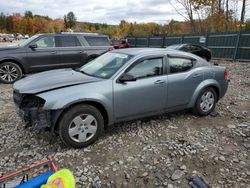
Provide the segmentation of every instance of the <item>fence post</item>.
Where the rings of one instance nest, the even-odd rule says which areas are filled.
[[[206,31],[205,38],[205,47],[207,47],[207,43],[209,36],[209,35]]]
[[[134,37],[135,41],[135,47],[137,47],[137,37]]]
[[[147,47],[149,47],[150,36],[148,36],[147,39]]]
[[[235,61],[237,57],[237,55],[239,44],[241,34],[241,30],[239,30],[237,37],[237,41],[236,42],[234,54],[233,59],[233,61]]]
[[[184,39],[184,35],[182,35],[181,38],[180,43],[183,44]]]
[[[166,47],[165,46],[165,36],[166,35],[162,36],[162,48]]]

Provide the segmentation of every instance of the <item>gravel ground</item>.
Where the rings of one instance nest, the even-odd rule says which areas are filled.
[[[228,68],[231,80],[229,89],[226,95],[217,105],[216,110],[208,117],[196,117],[188,112],[181,112],[159,116],[134,122],[115,125],[107,129],[102,137],[94,144],[84,149],[73,149],[65,148],[58,139],[52,139],[48,132],[29,129],[25,129],[23,123],[16,114],[12,98],[12,86],[0,84],[0,176],[4,174],[44,160],[49,156],[55,156],[60,166],[71,169],[74,173],[77,183],[77,187],[166,187],[170,188],[177,187],[189,187],[187,177],[197,174],[204,178],[207,183],[212,187],[250,187],[250,91],[250,63],[222,63]]]

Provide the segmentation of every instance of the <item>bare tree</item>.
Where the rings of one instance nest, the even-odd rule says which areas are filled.
[[[244,22],[245,16],[245,15],[246,1],[247,0],[243,0],[242,5],[241,14],[240,23],[240,27],[241,29]]]
[[[177,3],[181,5],[182,5],[182,6],[185,10],[186,11],[186,15],[185,15],[178,10],[174,5],[176,3],[174,3],[170,1],[169,1],[171,5],[176,11],[179,14],[183,17],[190,22],[191,30],[192,32],[196,32],[195,22],[193,14],[193,7],[192,0],[173,0]]]
[[[226,24],[225,22],[226,30],[227,32],[229,29],[229,0],[226,0],[226,11],[225,20]]]

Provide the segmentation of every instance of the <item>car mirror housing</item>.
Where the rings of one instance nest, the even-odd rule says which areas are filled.
[[[130,81],[136,81],[136,78],[133,76],[129,74],[124,73],[119,79],[119,82],[122,83]]]
[[[29,48],[34,49],[38,47],[37,44],[31,44],[30,43]]]

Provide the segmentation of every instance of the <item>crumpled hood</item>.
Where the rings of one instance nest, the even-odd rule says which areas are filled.
[[[87,83],[99,81],[104,79],[102,79],[89,76],[88,76],[80,72],[75,71],[71,69],[57,69],[59,70],[54,70],[43,72],[28,76],[14,83],[13,89],[18,92],[24,94],[34,94],[43,92],[63,87],[74,85]]]

